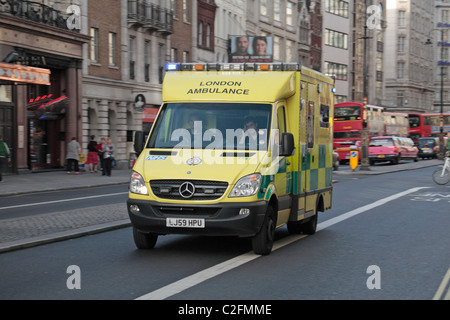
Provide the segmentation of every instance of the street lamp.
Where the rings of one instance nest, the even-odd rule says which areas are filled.
[[[444,69],[444,62],[443,64],[444,56],[444,30],[440,29],[433,29],[430,33],[434,31],[439,31],[441,34],[441,39],[440,46],[441,44],[440,57],[440,61],[439,63],[441,67],[440,80],[440,124],[439,145],[439,158],[443,160],[445,156],[444,139],[444,119],[443,115],[444,109]],[[430,45],[433,43],[429,37],[424,45]]]
[[[372,38],[368,36],[368,26],[365,22],[364,29],[364,36],[361,38],[364,40],[363,49],[363,111],[363,127],[361,131],[361,162],[360,171],[370,171],[370,166],[368,154],[368,150],[369,148],[368,143],[369,135],[369,131],[367,127],[367,114],[368,92],[367,86],[368,82],[367,51],[367,40]],[[367,0],[365,0],[364,5],[366,15],[367,13]]]

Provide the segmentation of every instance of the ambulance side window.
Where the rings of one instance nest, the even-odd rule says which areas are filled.
[[[281,144],[281,137],[284,132],[286,132],[286,123],[285,108],[286,107],[282,106],[278,108],[277,113],[277,124],[279,131],[278,138],[276,142],[277,144]]]

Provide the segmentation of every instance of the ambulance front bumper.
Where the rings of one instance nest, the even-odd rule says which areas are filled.
[[[266,201],[262,201],[247,203],[224,203],[209,205],[191,204],[177,204],[129,199],[127,202],[128,213],[133,227],[142,232],[148,232],[162,235],[167,234],[189,234],[219,236],[230,236],[249,237],[255,235],[261,228],[268,205]]]

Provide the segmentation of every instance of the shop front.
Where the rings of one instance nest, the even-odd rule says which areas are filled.
[[[18,125],[17,118],[20,112],[17,107],[17,96],[21,89],[17,90],[19,86],[21,88],[31,85],[41,86],[45,87],[50,86],[50,70],[43,68],[39,68],[0,62],[0,134],[3,138],[3,141],[7,143],[11,156],[11,160],[8,165],[4,170],[8,173],[15,173],[17,170],[17,149],[21,149],[25,148],[26,142],[24,125]]]

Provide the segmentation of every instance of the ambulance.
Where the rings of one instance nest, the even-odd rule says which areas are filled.
[[[134,146],[139,156],[132,169],[127,207],[132,226],[134,242],[139,249],[153,249],[160,235],[175,234],[248,237],[256,255],[269,255],[272,249],[276,229],[286,226],[289,233],[315,234],[318,214],[332,207],[334,80],[296,63],[243,64],[213,63],[201,64],[183,63],[167,65],[162,90],[163,101],[151,131],[145,140],[142,132],[136,132]]]

